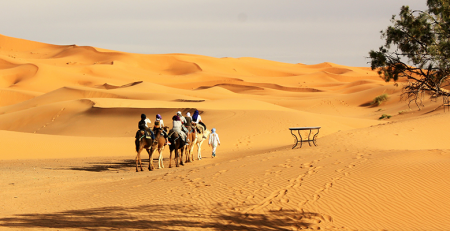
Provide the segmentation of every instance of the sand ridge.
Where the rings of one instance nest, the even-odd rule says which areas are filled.
[[[386,83],[367,67],[350,67],[327,62],[313,65],[284,63],[248,57],[236,58],[216,58],[191,54],[135,54],[87,46],[46,44],[0,35],[0,137],[2,148],[0,155],[0,229],[108,230],[112,229],[133,230],[155,229],[172,230],[291,230],[446,230],[450,226],[449,181],[450,147],[447,141],[449,113],[444,113],[439,101],[425,100],[425,107],[420,111],[401,100],[401,84]],[[171,126],[171,117],[178,111],[192,113],[198,109],[208,129],[216,128],[222,142],[216,158],[211,158],[211,148],[203,143],[202,158],[179,168],[158,169],[135,173],[134,137],[141,114],[145,113],[153,122],[156,114],[161,114],[166,125]],[[301,149],[292,149],[293,139],[288,127],[321,126],[317,147],[304,143]],[[379,106],[371,105],[372,99],[382,94],[388,94],[388,100]],[[168,167],[169,153],[167,146],[163,152],[164,162]],[[149,164],[147,154],[142,153],[145,169]],[[392,115],[389,120],[378,120],[382,114]]]

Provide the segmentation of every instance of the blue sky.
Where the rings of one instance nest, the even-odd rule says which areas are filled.
[[[283,62],[312,64],[328,62],[351,66],[369,66],[367,57],[370,50],[377,48],[384,43],[380,38],[380,31],[388,27],[392,15],[398,14],[402,5],[408,5],[413,9],[426,9],[426,0],[342,0],[338,1],[284,0],[279,1],[253,0],[229,0],[225,1],[203,0],[182,1],[160,0],[135,0],[129,1],[107,0],[82,0],[72,1],[50,0],[17,0],[0,2],[0,34],[30,40],[60,45],[77,44],[127,52],[149,54],[181,53],[196,54],[217,57],[253,57]]]

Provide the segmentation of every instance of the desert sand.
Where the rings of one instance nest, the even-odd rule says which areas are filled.
[[[0,230],[300,230],[450,230],[450,224],[450,133],[449,112],[445,112],[440,100],[432,101],[426,97],[422,111],[401,99],[402,84],[386,83],[368,67],[350,67],[326,62],[313,65],[283,63],[247,57],[237,58],[217,58],[188,54],[136,54],[78,45],[53,45],[0,35]],[[193,113],[197,108],[208,128],[216,128],[221,140],[216,159],[211,157],[211,148],[205,143],[202,147],[202,158],[178,167],[168,168],[169,150],[167,146],[163,152],[165,168],[148,171],[148,155],[142,151],[145,172],[136,172],[134,138],[141,112],[145,113],[153,122],[156,114],[161,114],[166,125],[171,125],[171,118],[177,111]],[[292,150],[293,138],[288,127],[306,127],[321,126],[316,146],[305,144]],[[388,100],[377,107],[369,103],[380,94],[388,94]],[[390,119],[378,120],[382,114],[392,115]]]

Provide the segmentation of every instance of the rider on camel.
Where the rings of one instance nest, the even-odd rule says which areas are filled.
[[[158,114],[157,113],[156,118],[154,125],[154,130],[158,128],[160,128],[161,132],[166,140],[166,144],[169,144],[170,146],[170,142],[168,140],[168,135],[164,129],[163,130],[164,126],[164,123],[160,114]]]
[[[198,110],[196,110],[193,115],[192,118],[192,122],[195,123],[197,128],[202,135],[203,133],[203,138],[206,139],[206,135],[205,137],[204,132],[206,130],[206,126],[202,121],[201,117]]]
[[[194,127],[192,123],[192,118],[189,112],[187,112],[186,114],[185,121],[186,119],[185,127],[186,127],[188,131],[188,135],[190,132],[194,132],[196,137],[197,130]]]
[[[191,125],[191,118],[182,116],[182,114],[180,110],[179,112],[178,110],[177,115],[180,119],[182,123],[182,128],[184,132],[188,135],[190,133],[191,127],[190,127]],[[188,126],[188,121],[186,120],[190,119],[189,121],[189,125]],[[187,142],[190,142],[189,138],[188,140],[187,138]]]
[[[187,129],[183,126],[182,125],[181,119],[176,115],[172,117],[173,123],[173,127],[170,132],[169,135],[170,138],[174,132],[177,132],[184,142],[185,140],[186,142],[186,138],[187,130],[185,131],[183,130]]]
[[[138,129],[146,132],[146,134],[150,133],[151,135],[152,140],[156,141],[155,140],[155,136],[152,130],[148,128],[150,127],[147,125],[152,123],[151,122],[149,118],[147,118],[145,114],[141,114],[141,119],[138,124]]]
[[[179,111],[178,110],[177,115],[180,119],[182,123],[182,124],[186,124],[187,122],[184,116],[183,117],[181,111]]]

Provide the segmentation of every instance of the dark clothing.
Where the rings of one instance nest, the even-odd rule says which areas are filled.
[[[138,129],[141,130],[145,130],[146,128],[146,124],[145,120],[140,120],[138,123]]]
[[[145,131],[146,136],[150,133],[152,139],[154,140],[155,138],[155,136],[152,130],[146,127],[146,123],[145,120],[140,120],[138,123],[138,127],[139,131],[138,132],[141,130]]]
[[[186,122],[185,126],[188,127],[188,126],[192,126],[192,118],[190,117],[185,117],[186,121]]]
[[[203,126],[205,130],[207,129],[205,124],[201,121],[198,123]]]

